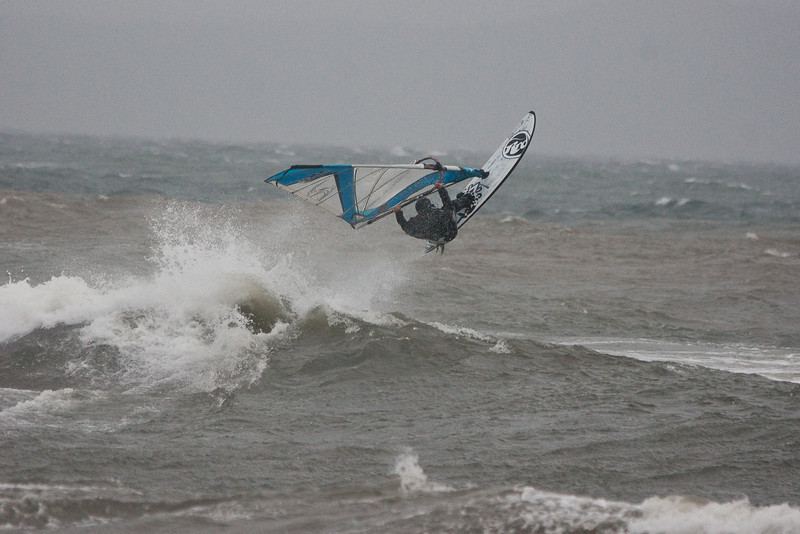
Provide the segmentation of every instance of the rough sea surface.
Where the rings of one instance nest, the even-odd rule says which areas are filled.
[[[424,243],[405,236],[391,219],[355,232],[345,223],[262,182],[265,177],[293,163],[406,162],[427,155],[425,149],[223,144],[0,133],[0,367],[0,527],[11,530],[54,528],[62,532],[263,532],[800,533],[800,168],[726,163],[572,159],[540,156],[534,144],[511,179],[441,255],[423,254]],[[447,163],[480,166],[495,146],[483,153],[455,152],[438,156]]]

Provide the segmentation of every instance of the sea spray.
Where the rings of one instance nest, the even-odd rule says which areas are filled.
[[[394,473],[400,477],[400,490],[403,495],[409,495],[415,493],[431,493],[453,491],[453,488],[447,485],[430,481],[425,473],[419,463],[418,455],[411,448],[407,448],[395,459]]]

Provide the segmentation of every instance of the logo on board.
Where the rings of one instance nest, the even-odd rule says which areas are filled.
[[[527,147],[531,137],[527,131],[519,131],[508,140],[502,151],[503,157],[509,159],[517,159],[522,155]]]

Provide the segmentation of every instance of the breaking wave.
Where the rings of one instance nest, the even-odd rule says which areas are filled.
[[[416,514],[406,513],[411,519],[399,519],[389,522],[389,532],[439,531],[444,532],[524,532],[553,534],[592,533],[618,534],[625,533],[639,534],[652,533],[677,534],[789,534],[800,530],[800,509],[786,504],[757,507],[744,498],[728,502],[720,502],[685,496],[650,497],[639,503],[633,503],[551,492],[526,485],[497,490],[459,489],[430,480],[421,467],[416,453],[408,447],[396,459],[394,472],[400,477],[400,494],[409,499],[418,499],[426,495],[435,500],[417,504]]]
[[[258,244],[225,209],[170,202],[151,222],[155,242],[149,262],[153,271],[147,275],[128,275],[120,279],[64,274],[35,285],[29,279],[11,280],[0,288],[0,343],[22,342],[24,336],[62,336],[55,343],[63,343],[64,329],[80,343],[82,357],[74,357],[67,366],[70,373],[81,375],[97,370],[87,353],[117,362],[116,377],[130,385],[182,384],[190,389],[210,391],[216,388],[231,388],[254,383],[266,369],[272,345],[285,336],[298,317],[306,317],[320,307],[345,316],[379,320],[380,313],[374,312],[374,301],[390,293],[398,267],[396,263],[378,261],[361,270],[357,280],[351,274],[358,263],[357,256],[348,264],[347,253],[340,252],[334,268],[327,262],[318,262],[312,252],[301,255],[291,252],[297,240],[286,242],[286,227],[298,222],[290,219],[279,228],[273,228],[267,244]]]

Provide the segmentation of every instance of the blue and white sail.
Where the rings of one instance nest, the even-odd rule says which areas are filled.
[[[433,192],[437,182],[442,182],[445,186],[476,177],[482,177],[487,174],[479,169],[417,163],[405,165],[295,165],[270,177],[265,181],[335,214],[356,228],[374,221],[389,213],[397,206],[403,206]]]

